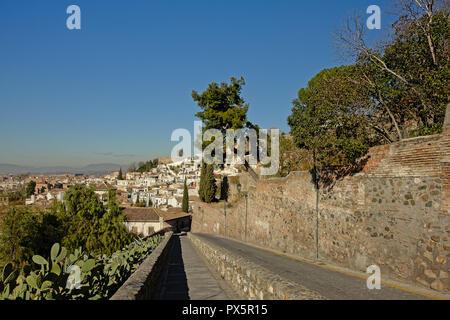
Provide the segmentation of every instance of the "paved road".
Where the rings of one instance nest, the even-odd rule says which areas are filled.
[[[189,239],[185,236],[180,236],[174,235],[168,263],[164,269],[159,291],[160,295],[157,299],[164,300],[229,300],[235,298],[230,296],[229,288],[225,288],[223,283],[215,277],[201,256],[200,257],[193,247]]]
[[[427,299],[427,297],[398,289],[382,285],[381,290],[368,290],[366,284],[366,280],[361,279],[337,272],[331,271],[315,265],[281,256],[234,241],[205,234],[195,234],[214,244],[221,246],[235,254],[243,256],[251,261],[264,267],[274,272],[287,279],[300,284],[323,295],[329,299],[350,300],[420,300]]]

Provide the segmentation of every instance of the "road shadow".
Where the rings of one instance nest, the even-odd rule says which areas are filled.
[[[184,262],[182,256],[182,252],[181,243],[178,235],[174,235],[173,238],[168,259],[168,262],[164,268],[159,287],[159,295],[155,300],[190,300],[189,293],[189,288],[187,283],[187,279],[184,267]]]

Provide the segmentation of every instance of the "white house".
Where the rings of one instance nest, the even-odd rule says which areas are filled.
[[[167,198],[160,196],[155,196],[151,197],[152,204],[154,205],[152,206],[157,208],[163,205],[166,205],[167,203]]]
[[[131,199],[133,204],[136,204],[139,197],[139,202],[143,202],[147,204],[148,205],[149,200],[151,200],[150,194],[148,191],[144,191],[142,189],[141,191],[133,192],[131,195]]]
[[[122,211],[122,213],[126,218],[126,222],[124,222],[125,225],[131,233],[145,237],[159,231],[164,228],[164,223],[163,218],[158,215],[156,209],[152,208],[127,208]]]
[[[128,181],[126,180],[117,180],[117,186],[120,187],[127,187],[128,185]]]
[[[168,199],[167,204],[175,208],[177,207],[181,207],[182,205],[182,197],[175,196]]]
[[[25,201],[26,206],[27,205],[31,205],[35,203],[36,201],[36,197],[35,195],[31,195],[29,199],[28,197]]]
[[[56,197],[57,201],[62,202],[63,202],[65,197],[65,193],[66,192],[62,191],[58,193]]]
[[[122,213],[126,218],[125,224],[129,231],[134,234],[145,237],[166,228],[171,228],[176,232],[183,230],[189,229],[191,215],[183,212],[182,213],[180,208],[174,209],[174,208],[164,211],[153,208],[127,208],[122,211]]]

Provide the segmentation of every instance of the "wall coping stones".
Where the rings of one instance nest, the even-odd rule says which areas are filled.
[[[400,141],[396,141],[389,145],[400,145],[403,143],[405,143],[417,141],[421,141],[425,142],[428,141],[439,140],[440,139],[442,135],[440,134],[434,134],[432,135],[420,136],[409,138],[405,138]]]
[[[251,300],[328,300],[324,296],[299,284],[286,279],[270,271],[263,267],[252,262],[241,256],[235,255],[228,250],[213,244],[189,232],[188,237],[196,248],[206,259],[231,286],[235,290],[242,296]]]
[[[146,300],[154,298],[155,296],[162,270],[167,261],[168,254],[173,236],[173,232],[169,232],[165,233],[164,238],[154,251],[143,261],[139,267],[125,282],[109,300]]]

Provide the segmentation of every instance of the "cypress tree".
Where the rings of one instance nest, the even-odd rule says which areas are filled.
[[[189,201],[188,190],[186,181],[186,177],[185,179],[184,184],[183,198],[182,203],[182,211],[186,213],[188,213],[189,209]]]
[[[119,173],[117,179],[120,180],[124,180],[123,177],[122,171],[120,167]]]
[[[31,196],[32,195],[34,195],[35,191],[36,183],[35,181],[31,181],[27,184],[26,189],[26,196],[27,198]]]
[[[204,202],[209,203],[213,202],[215,199],[215,197],[217,189],[216,182],[214,176],[214,165],[212,164],[208,164],[206,171],[205,181],[204,186],[204,198],[205,198]]]
[[[228,181],[228,177],[226,176],[224,176],[221,183],[220,193],[220,199],[223,200],[227,201],[228,199],[229,185]]]
[[[198,192],[200,200],[203,202],[205,202],[205,187],[206,173],[206,169],[207,167],[205,163],[203,162],[202,161],[202,166],[200,178],[199,188]]]

